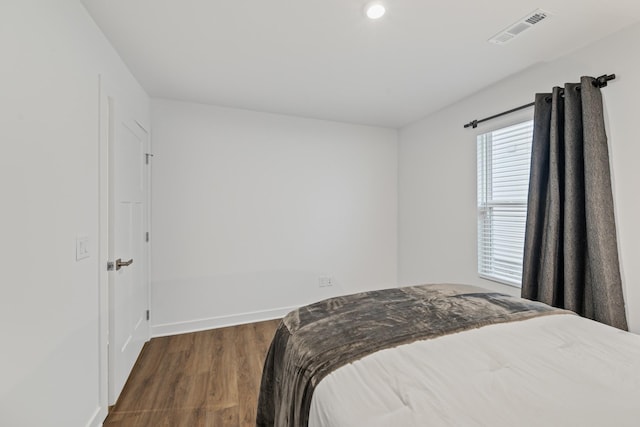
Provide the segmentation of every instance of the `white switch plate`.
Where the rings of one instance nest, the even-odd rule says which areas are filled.
[[[76,239],[76,260],[78,261],[90,257],[89,250],[89,236],[78,236]]]

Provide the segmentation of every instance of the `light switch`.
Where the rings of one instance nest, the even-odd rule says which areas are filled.
[[[82,259],[88,258],[90,256],[89,251],[89,236],[78,236],[76,239],[76,260],[78,261]]]

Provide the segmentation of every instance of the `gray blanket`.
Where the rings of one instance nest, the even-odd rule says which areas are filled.
[[[439,284],[387,289],[328,299],[293,311],[284,318],[276,332],[265,361],[258,405],[257,426],[306,427],[314,388],[327,375],[337,368],[382,349],[493,324],[528,319],[533,317],[566,312],[543,304],[464,285],[443,285]]]

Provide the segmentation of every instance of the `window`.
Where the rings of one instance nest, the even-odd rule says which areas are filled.
[[[533,126],[533,121],[529,121],[479,135],[477,139],[478,171],[478,272],[481,277],[507,284],[521,286],[525,226]]]

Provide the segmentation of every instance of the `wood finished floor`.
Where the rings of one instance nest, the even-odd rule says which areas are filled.
[[[280,320],[269,321],[153,339],[146,344],[116,404],[112,409],[104,423],[104,427],[244,427],[255,426],[257,400],[264,357]]]

